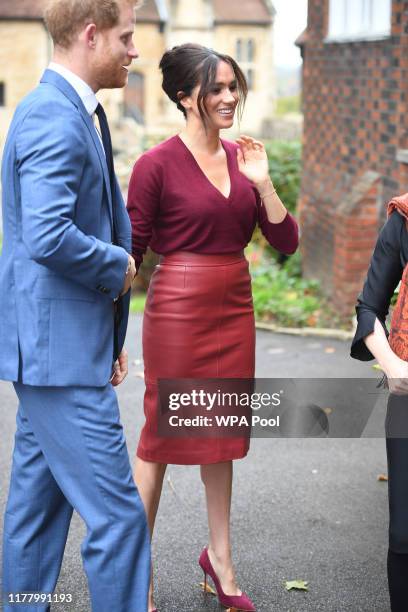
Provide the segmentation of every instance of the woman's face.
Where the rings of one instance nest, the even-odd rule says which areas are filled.
[[[227,62],[219,61],[217,68],[215,81],[210,92],[204,100],[207,113],[206,118],[207,127],[215,129],[225,129],[231,127],[233,124],[235,112],[239,101],[239,97],[236,78],[232,67]],[[200,88],[200,84],[194,88],[191,96],[192,104],[191,110],[201,119],[197,104],[197,99]]]

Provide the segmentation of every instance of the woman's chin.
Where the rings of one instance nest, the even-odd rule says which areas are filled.
[[[216,122],[219,124],[217,126],[219,130],[223,129],[228,129],[232,127],[234,123],[234,118],[232,117],[233,118],[224,119],[220,121]]]

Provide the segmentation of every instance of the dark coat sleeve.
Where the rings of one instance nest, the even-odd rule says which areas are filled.
[[[392,296],[402,276],[403,268],[401,249],[402,237],[405,232],[405,220],[398,212],[394,211],[380,232],[372,257],[363,289],[358,298],[356,309],[358,325],[351,347],[351,357],[365,361],[375,359],[365,344],[364,338],[374,331],[375,318],[379,319],[388,338],[388,331],[385,324]]]

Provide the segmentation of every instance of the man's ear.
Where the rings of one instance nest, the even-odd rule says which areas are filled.
[[[93,23],[87,25],[82,34],[87,45],[88,46],[92,48],[95,48],[96,44],[96,40],[97,36],[96,35],[97,29],[95,24]]]
[[[184,91],[179,91],[178,93],[177,91],[177,96],[179,103],[183,106],[185,110],[187,110],[191,108],[192,104],[191,96],[187,96]]]

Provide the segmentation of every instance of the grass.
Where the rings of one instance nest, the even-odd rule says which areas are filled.
[[[146,298],[146,294],[141,294],[139,293],[132,296],[130,304],[130,312],[133,313],[143,313],[145,305]]]

